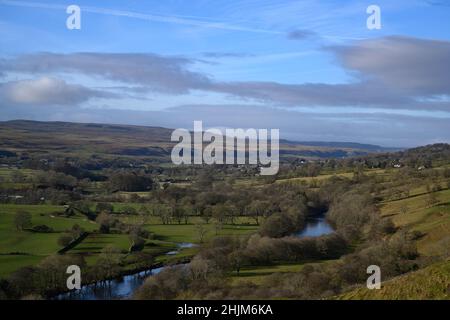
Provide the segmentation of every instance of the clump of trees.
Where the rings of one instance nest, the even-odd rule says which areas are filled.
[[[14,272],[7,280],[3,280],[2,289],[8,298],[20,298],[28,295],[32,295],[45,297],[49,294],[56,293],[66,288],[67,273],[66,272],[68,266],[73,265],[77,265],[81,268],[85,268],[86,264],[82,256],[78,255],[52,255],[41,261],[37,266],[23,267]]]
[[[149,176],[140,174],[123,172],[119,173],[114,173],[110,176],[109,183],[109,189],[112,191],[125,191],[130,192],[143,191],[147,191],[153,189],[153,179]]]
[[[300,230],[304,228],[306,218],[306,214],[298,210],[293,209],[286,212],[278,212],[271,215],[267,218],[261,226],[259,232],[263,236],[274,238],[283,237],[291,234],[298,230]]]
[[[35,178],[35,184],[42,188],[51,188],[65,190],[73,190],[77,186],[78,182],[77,178],[70,175],[67,175],[63,173],[50,170],[50,171],[39,173]]]

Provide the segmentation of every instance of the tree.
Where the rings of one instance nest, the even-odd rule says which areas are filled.
[[[64,234],[60,236],[57,241],[58,245],[65,247],[69,245],[73,240],[72,236],[71,236],[67,234]]]
[[[14,224],[17,230],[21,230],[21,231],[32,226],[32,217],[30,213],[26,211],[19,211],[15,214],[14,219]]]
[[[255,221],[258,226],[259,224],[259,220],[262,215],[263,217],[263,215],[265,208],[264,204],[262,201],[258,200],[255,200],[251,202],[251,204],[247,207],[247,211],[248,215],[252,217]]]
[[[292,233],[296,230],[300,230],[302,227],[302,225],[298,225],[296,220],[294,216],[284,212],[280,212],[272,215],[267,218],[261,225],[259,233],[263,236],[267,236],[273,238],[287,236]]]
[[[100,232],[103,233],[109,233],[112,221],[112,220],[109,215],[105,212],[103,212],[99,214],[96,220],[96,221],[100,226]]]
[[[235,224],[235,220],[239,213],[239,211],[237,207],[229,201],[226,202],[224,206],[225,214],[228,221],[233,225]]]
[[[225,205],[221,204],[218,204],[212,208],[212,216],[216,221],[217,223],[222,224],[225,222],[226,216],[226,212],[227,210]]]
[[[212,208],[211,206],[207,206],[203,211],[202,216],[201,214],[201,218],[206,222],[204,223],[208,224],[212,216]]]
[[[134,226],[131,230],[129,234],[129,238],[131,243],[129,251],[132,252],[138,251],[142,251],[144,247],[145,243],[145,241],[141,236],[142,231],[140,226]]]
[[[223,223],[221,221],[218,221],[214,222],[215,235],[217,236],[219,233],[223,228]]]
[[[234,251],[229,255],[229,259],[231,264],[236,272],[236,273],[239,277],[240,270],[243,265],[247,260],[247,258],[244,251],[239,249]]]
[[[155,205],[154,208],[154,214],[160,218],[163,225],[170,224],[170,222],[172,217],[172,213],[170,209],[170,208],[165,205],[161,204],[162,205]]]
[[[206,229],[205,225],[200,223],[195,225],[195,229],[196,229],[199,242],[199,243],[203,243],[205,237],[207,233],[207,229]]]
[[[121,258],[119,249],[110,245],[102,249],[101,253],[97,261],[96,266],[100,272],[102,277],[109,279],[117,275],[120,271],[120,262]]]
[[[184,207],[177,205],[176,205],[172,207],[172,215],[174,219],[179,223],[177,224],[181,224],[182,221],[186,215],[186,213]]]

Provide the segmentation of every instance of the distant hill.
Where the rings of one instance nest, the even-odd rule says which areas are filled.
[[[0,122],[0,153],[6,155],[36,154],[41,155],[52,154],[62,156],[84,156],[88,157],[94,155],[134,157],[145,157],[157,161],[165,162],[169,161],[170,153],[174,143],[169,140],[173,130],[168,128],[124,125],[85,123],[53,122],[45,122],[22,120],[11,121]],[[312,159],[339,158],[365,155],[369,153],[389,151],[389,149],[374,145],[345,142],[301,142],[280,140],[280,156],[282,160],[286,160],[298,158]]]
[[[283,139],[279,139],[281,144],[293,144],[307,146],[317,146],[335,148],[349,148],[354,149],[365,150],[375,152],[381,152],[401,150],[403,148],[390,148],[384,147],[377,145],[368,144],[364,144],[352,142],[334,142],[312,141],[292,141]]]

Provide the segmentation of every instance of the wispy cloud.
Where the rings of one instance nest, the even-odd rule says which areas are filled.
[[[290,31],[251,27],[231,21],[216,21],[209,18],[188,16],[155,14],[98,7],[90,6],[80,6],[82,12],[104,15],[129,18],[147,21],[190,26],[209,29],[227,30],[230,31],[254,33],[286,36],[290,39],[306,38],[317,33],[314,31],[305,29]],[[0,0],[0,5],[52,10],[66,10],[67,6],[63,5],[39,2],[32,2],[16,0]],[[341,42],[348,41],[361,40],[364,38],[341,35],[336,35],[328,34],[321,34],[320,38],[333,42]]]
[[[186,18],[174,15],[169,16],[165,15],[154,14],[112,9],[89,6],[80,6],[82,12],[105,15],[130,18],[148,21],[157,22],[168,23],[198,27],[234,31],[271,34],[283,34],[283,32],[272,30],[248,27],[231,23],[219,21],[214,21],[190,18]],[[0,4],[12,6],[42,9],[61,10],[65,10],[67,6],[46,3],[6,0],[0,0]]]

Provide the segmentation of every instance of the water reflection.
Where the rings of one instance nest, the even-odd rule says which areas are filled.
[[[297,233],[296,232],[296,236],[301,237],[318,237],[324,235],[333,233],[334,231],[330,224],[326,221],[325,215],[321,216],[320,216],[309,218],[307,219],[305,228],[301,231]]]
[[[165,267],[160,267],[125,276],[121,277],[123,278],[107,281],[100,282],[83,286],[80,290],[76,290],[61,294],[55,297],[56,300],[113,300],[130,298],[136,289],[143,284],[147,277],[158,273]]]

